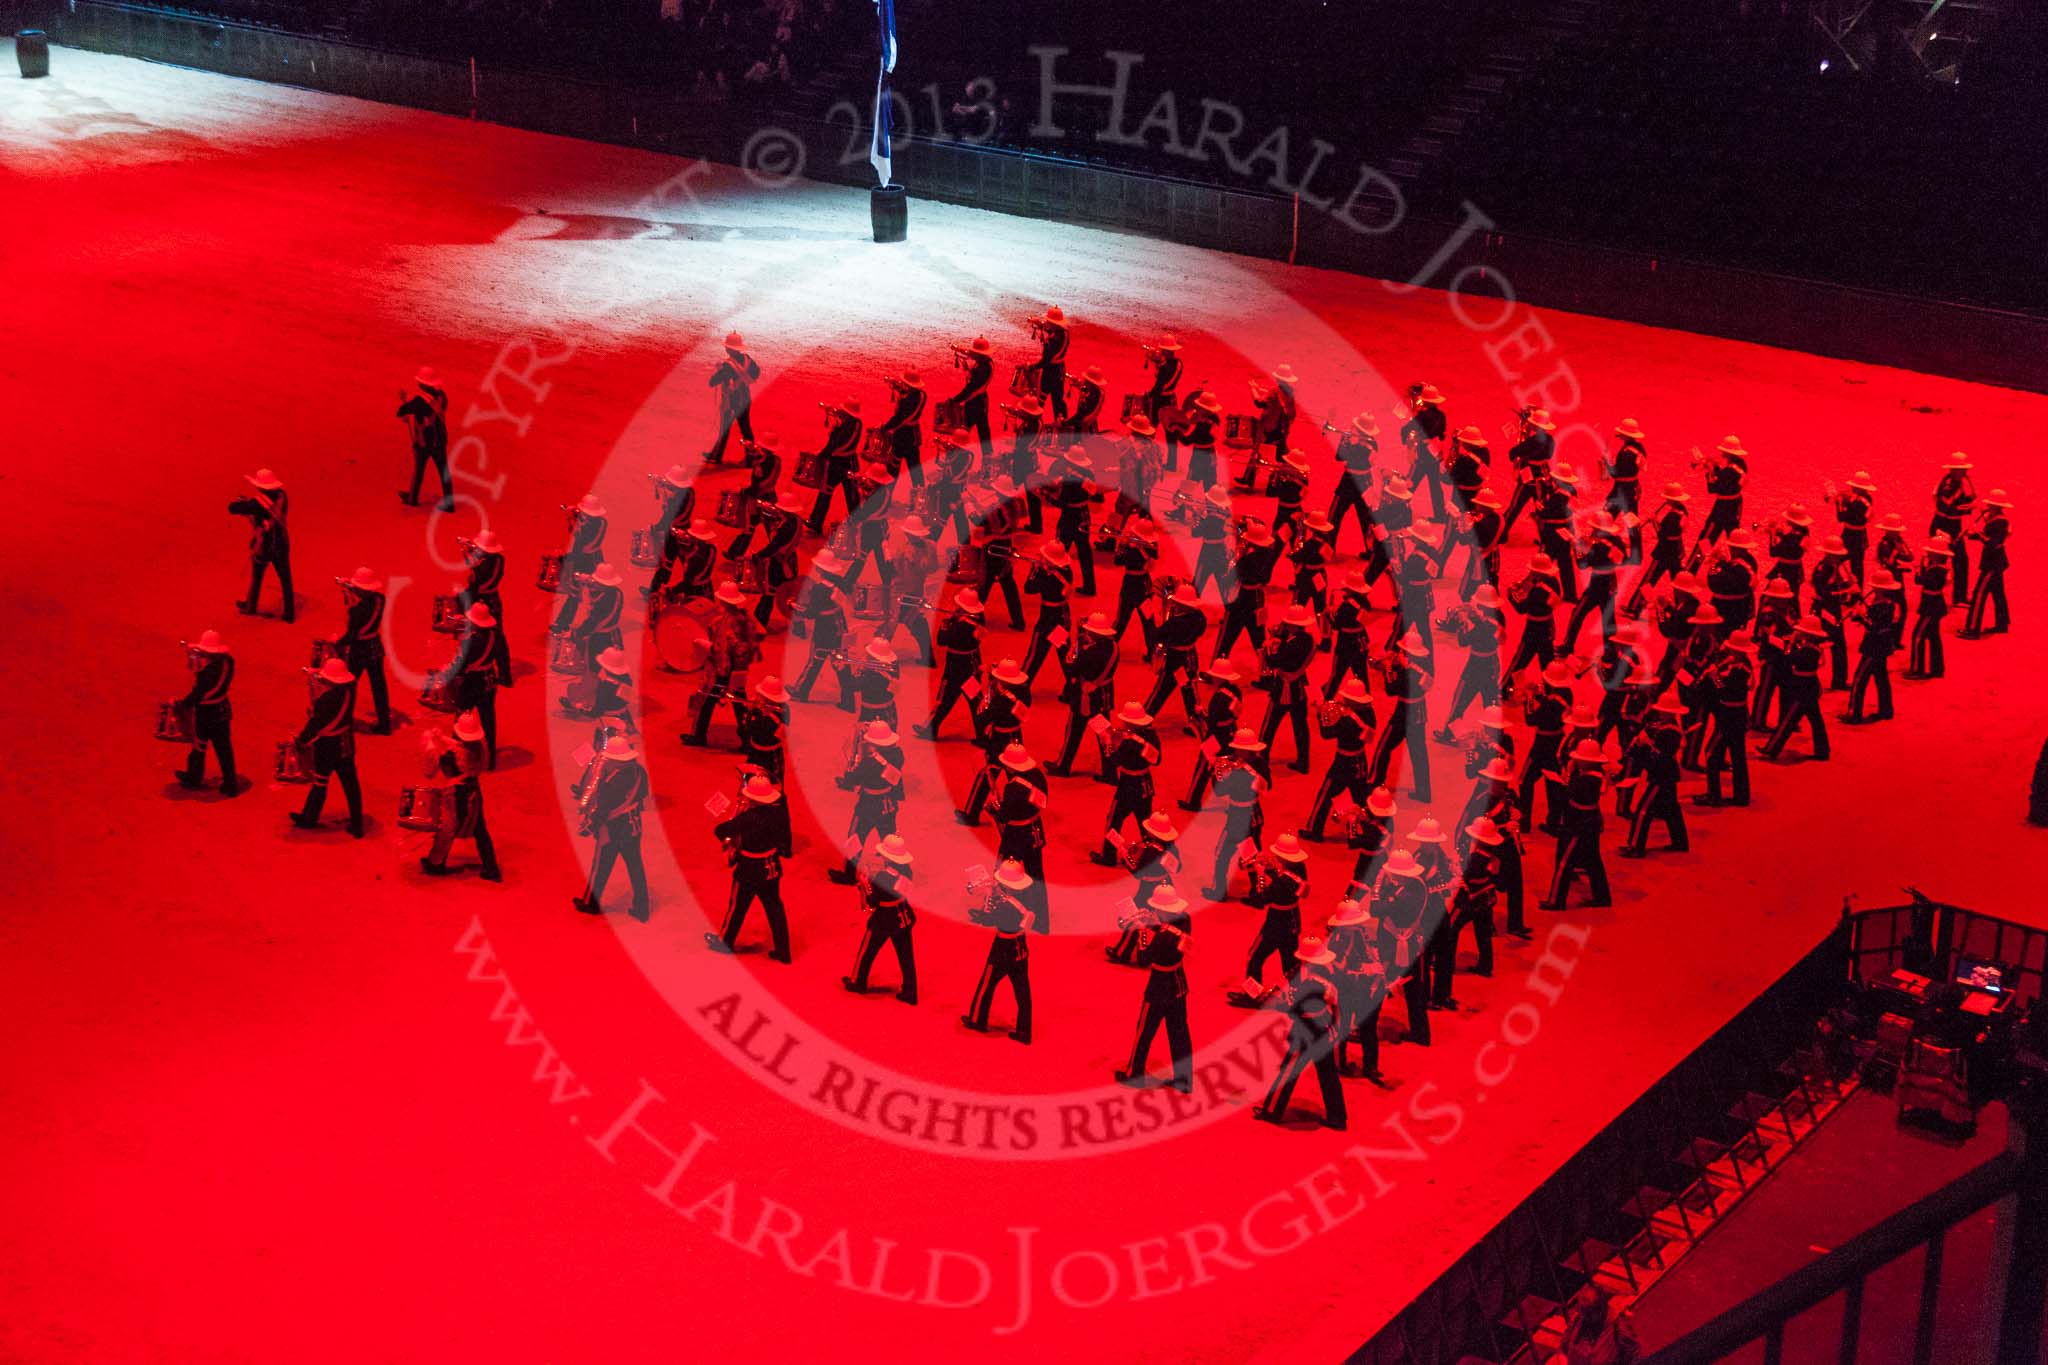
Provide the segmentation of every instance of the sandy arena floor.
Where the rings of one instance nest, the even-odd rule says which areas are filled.
[[[1153,1360],[1332,1359],[1361,1343],[1580,1144],[1817,939],[1847,896],[1891,904],[1909,882],[1956,903],[2037,922],[2048,835],[2020,824],[2042,736],[2041,397],[1546,311],[1462,322],[1447,295],[919,202],[908,247],[874,247],[859,193],[802,183],[768,193],[734,171],[65,49],[50,81],[0,85],[0,255],[10,266],[0,354],[9,417],[5,731],[13,761],[0,785],[11,900],[0,980],[7,1029],[0,1357],[28,1360],[648,1360],[731,1355],[1041,1359],[1053,1349]],[[709,347],[738,325],[768,371],[757,411],[788,452],[815,443],[815,401],[857,392],[874,412],[904,364],[952,385],[944,345],[986,331],[1007,361],[1025,354],[1024,317],[1052,302],[1078,319],[1074,357],[1132,388],[1143,337],[1178,328],[1191,368],[1241,410],[1244,378],[1287,360],[1313,413],[1348,416],[1425,376],[1448,392],[1452,418],[1496,432],[1528,380],[1569,367],[1549,395],[1572,422],[1638,417],[1653,436],[1651,482],[1685,475],[1682,450],[1737,431],[1756,455],[1751,517],[1866,467],[1919,535],[1940,457],[1959,447],[2016,500],[2015,634],[1950,646],[1946,681],[1900,685],[1899,724],[1837,731],[1833,762],[1757,766],[1757,808],[1696,815],[1692,853],[1611,863],[1617,906],[1536,919],[1571,970],[1560,991],[1529,985],[1541,947],[1507,945],[1493,982],[1467,980],[1432,1049],[1388,1046],[1389,1091],[1351,1082],[1351,1133],[1257,1125],[1229,1098],[1186,1114],[1106,1084],[1128,1045],[1140,982],[1100,960],[1101,926],[1128,884],[1086,864],[1107,791],[1081,779],[1055,786],[1051,864],[1063,934],[1033,944],[1039,1038],[1029,1049],[958,1026],[987,943],[962,917],[958,875],[991,849],[945,817],[969,770],[957,738],[918,758],[905,828],[921,850],[920,1007],[843,993],[862,916],[822,874],[847,808],[832,784],[848,722],[830,706],[798,708],[793,968],[745,956],[706,954],[697,897],[721,902],[726,876],[700,806],[732,782],[733,753],[677,745],[687,691],[630,638],[660,812],[652,922],[572,913],[587,848],[563,812],[577,729],[547,717],[562,681],[536,669],[553,600],[531,590],[536,556],[560,542],[560,507],[594,487],[615,510],[612,558],[647,507],[644,475],[703,448]],[[395,796],[418,772],[419,707],[396,738],[362,740],[372,837],[290,829],[297,791],[268,785],[269,749],[301,720],[307,643],[339,620],[331,577],[367,562],[394,582],[394,673],[412,677],[447,654],[426,623],[454,541],[484,518],[513,549],[507,609],[524,675],[500,703],[506,758],[486,790],[507,881],[423,878]],[[236,742],[257,786],[236,803],[180,792],[150,731],[156,699],[186,686],[178,642],[212,625],[237,649]],[[1234,903],[1202,909],[1190,979],[1205,1098],[1260,1086],[1271,1061],[1251,1018],[1224,1006],[1257,916]],[[455,387],[464,508],[438,520],[393,500],[406,468],[393,394],[425,362]],[[222,510],[263,464],[291,484],[300,622],[237,617],[246,525]],[[1331,844],[1315,855],[1317,924],[1350,857]],[[1062,724],[1046,677],[1028,738],[1049,757]],[[1295,782],[1269,805],[1269,829],[1292,828],[1312,794]],[[1439,748],[1438,809],[1454,815],[1466,794]],[[930,1097],[979,1105],[953,1137]],[[1161,784],[1177,798],[1193,754],[1181,740]],[[1315,505],[1329,494],[1328,445],[1314,439]],[[1187,837],[1199,863],[1215,838],[1205,819]]]

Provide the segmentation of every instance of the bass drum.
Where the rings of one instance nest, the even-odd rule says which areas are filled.
[[[694,674],[702,671],[707,661],[710,648],[710,624],[713,609],[711,603],[703,599],[692,600],[665,606],[653,623],[651,632],[657,656],[664,670],[685,674]]]

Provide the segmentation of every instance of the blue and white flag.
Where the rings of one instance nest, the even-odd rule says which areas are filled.
[[[891,158],[893,104],[890,80],[897,58],[894,12],[894,0],[875,0],[880,26],[880,58],[873,118],[870,160],[883,187],[892,183]]]

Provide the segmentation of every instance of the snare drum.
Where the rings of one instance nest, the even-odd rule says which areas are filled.
[[[426,709],[453,715],[459,708],[453,680],[436,677],[421,693],[420,704]]]
[[[749,556],[740,562],[736,584],[743,592],[757,594],[763,591],[763,559],[758,556]]]
[[[1234,414],[1224,417],[1224,444],[1228,447],[1241,449],[1253,446],[1257,440],[1258,430],[1258,419],[1257,415]]]
[[[1337,725],[1345,710],[1345,703],[1333,699],[1319,704],[1317,715],[1321,738],[1329,739],[1334,736]]]
[[[892,444],[881,430],[871,428],[865,432],[860,449],[860,455],[863,462],[872,463],[885,463],[892,452]]]
[[[815,490],[825,486],[825,470],[823,457],[818,452],[806,452],[799,455],[792,476],[794,483],[799,486]]]
[[[452,789],[438,786],[402,787],[399,794],[397,824],[402,828],[418,831],[438,831],[446,822],[446,816],[452,813]]]
[[[1121,420],[1127,424],[1134,416],[1145,415],[1147,394],[1133,393],[1123,396],[1120,411]]]
[[[1036,364],[1018,364],[1013,370],[1009,390],[1012,395],[1027,396],[1037,396],[1041,391],[1041,372]]]
[[[938,402],[934,409],[934,431],[944,431],[964,426],[964,400],[949,399]]]
[[[274,765],[274,777],[277,782],[288,784],[310,784],[315,781],[310,747],[302,745],[291,739],[277,743]]]
[[[981,544],[970,543],[959,547],[958,555],[947,575],[948,582],[955,584],[975,584],[979,582],[985,558],[985,549]]]
[[[884,614],[886,596],[881,587],[875,584],[860,583],[854,586],[851,595],[852,614],[857,619],[880,620]]]
[[[715,518],[718,524],[735,529],[744,528],[751,519],[753,500],[745,492],[738,490],[727,490],[720,494]]]
[[[340,656],[335,640],[324,638],[315,638],[311,644],[310,669],[317,673],[328,659]]]
[[[563,636],[555,640],[550,663],[552,671],[563,674],[580,675],[588,671],[585,643],[575,636]]]
[[[458,594],[441,594],[434,597],[434,614],[432,628],[434,632],[451,635],[460,635],[466,626],[466,618]]]
[[[541,555],[536,587],[541,591],[548,592],[562,591],[561,572],[564,555],[559,553]]]
[[[702,670],[709,655],[710,635],[708,625],[712,608],[704,599],[691,599],[663,610],[652,625],[652,632],[655,651],[665,669],[691,675]]]
[[[196,708],[184,699],[168,699],[160,702],[157,720],[156,737],[162,741],[190,745],[196,737]]]
[[[645,529],[637,529],[632,532],[630,556],[633,565],[642,568],[652,568],[658,564],[658,547],[649,531]]]

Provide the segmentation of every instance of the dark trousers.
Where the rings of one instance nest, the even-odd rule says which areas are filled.
[[[1152,624],[1139,612],[1153,593],[1153,585],[1148,578],[1128,573],[1119,585],[1118,606],[1114,622],[1115,635],[1119,645],[1133,618],[1139,621],[1144,648],[1144,656],[1148,661],[1154,650],[1154,632]]]
[[[1945,669],[1941,631],[1941,617],[1921,613],[1915,617],[1911,643],[1909,670],[1915,676],[1934,678],[1943,676]]]
[[[1812,743],[1812,755],[1817,761],[1829,758],[1829,739],[1820,708],[1821,691],[1817,678],[1795,678],[1784,681],[1780,721],[1763,750],[1763,756],[1769,759],[1777,758],[1802,720],[1807,723]]]
[[[475,799],[467,782],[454,788],[454,818],[437,827],[427,862],[436,867],[445,867],[456,837],[470,837],[474,840],[483,873],[494,876],[499,872],[494,846],[480,801]]]
[[[1334,698],[1345,679],[1354,676],[1369,685],[1370,653],[1367,637],[1363,633],[1338,635],[1332,651],[1332,667],[1323,689],[1325,700]]]
[[[707,743],[714,716],[720,704],[731,701],[731,671],[715,674],[707,669],[702,687],[690,700],[696,714],[690,734],[690,741],[700,746]]]
[[[1611,891],[1599,842],[1600,826],[1596,819],[1575,818],[1568,821],[1558,843],[1553,879],[1546,905],[1553,909],[1564,909],[1574,879],[1579,874],[1585,874],[1591,896],[1591,905],[1605,905],[1611,903]]]
[[[1391,712],[1386,726],[1379,736],[1368,771],[1367,787],[1390,786],[1391,765],[1396,748],[1405,743],[1408,751],[1412,799],[1425,802],[1432,800],[1425,705],[1421,702],[1396,703]]]
[[[1287,1051],[1261,1106],[1261,1112],[1277,1117],[1285,1114],[1297,1082],[1312,1063],[1315,1069],[1323,1103],[1326,1124],[1341,1128],[1348,1121],[1335,1052],[1334,1037],[1329,1028],[1297,1023],[1290,1031]]]
[[[1995,631],[2007,631],[2010,626],[2010,615],[2004,582],[2005,571],[2001,568],[1980,568],[1965,620],[1965,632],[1973,635],[1985,632],[1987,611],[1996,623],[1989,628]]]
[[[456,690],[459,708],[466,710],[473,710],[477,713],[484,733],[487,769],[494,769],[497,755],[497,724],[495,712],[495,695],[498,687],[481,673],[471,671],[458,678]]]
[[[1283,717],[1289,720],[1295,748],[1294,767],[1300,771],[1308,771],[1311,743],[1305,692],[1296,685],[1269,692],[1267,706],[1259,733],[1262,742],[1272,745]]]
[[[1193,1082],[1193,1052],[1187,1012],[1185,991],[1174,972],[1152,971],[1144,993],[1130,1060],[1125,1070],[1131,1076],[1143,1075],[1146,1071],[1153,1042],[1161,1026],[1165,1028],[1172,1065],[1174,1084],[1186,1090]]]
[[[1190,723],[1200,726],[1203,712],[1194,687],[1194,677],[1198,665],[1194,655],[1170,651],[1165,654],[1145,709],[1158,720],[1163,721],[1163,707],[1175,689],[1176,681]],[[1227,744],[1231,736],[1226,735],[1216,737],[1219,744]]]
[[[1747,729],[1746,710],[1730,708],[1724,711],[1717,709],[1711,728],[1711,738],[1706,747],[1705,767],[1708,797],[1715,800],[1721,797],[1722,771],[1729,770],[1732,782],[1731,799],[1736,805],[1748,805],[1750,798],[1750,783],[1746,742]]]
[[[1558,645],[1567,653],[1575,652],[1578,638],[1584,623],[1596,609],[1600,615],[1603,640],[1611,638],[1616,630],[1615,576],[1611,573],[1588,573],[1584,589],[1570,619],[1564,636]]]
[[[1336,1055],[1341,1073],[1344,1049],[1347,1044],[1356,1042],[1360,1050],[1361,1071],[1369,1077],[1379,1073],[1378,1021],[1383,998],[1384,978],[1360,976],[1341,977]]]
[[[1306,828],[1312,839],[1323,839],[1336,796],[1347,791],[1355,805],[1363,807],[1370,796],[1371,786],[1367,779],[1367,759],[1362,751],[1356,754],[1339,753],[1333,760],[1318,790]]]
[[[452,511],[454,506],[449,458],[445,448],[415,446],[413,450],[413,474],[407,500],[417,506],[427,466],[430,460],[437,471],[442,489],[440,508],[444,511]]]
[[[939,694],[928,724],[928,729],[934,737],[944,719],[964,695],[962,690],[966,682],[973,678],[979,665],[979,659],[962,657],[959,663],[953,662],[957,656],[949,656],[941,678]]]
[[[1056,631],[1065,631],[1069,638],[1059,647],[1064,650],[1072,643],[1073,622],[1071,608],[1063,604],[1056,607],[1043,603],[1032,625],[1026,657],[1022,666],[1028,680],[1034,683],[1039,672],[1053,652],[1054,646],[1050,637]]]
[[[1555,628],[1552,617],[1536,617],[1527,620],[1509,664],[1502,674],[1504,690],[1511,690],[1524,669],[1532,663],[1547,667],[1556,657]]]
[[[1446,728],[1456,723],[1470,704],[1476,700],[1484,706],[1498,705],[1500,698],[1500,681],[1497,652],[1469,653],[1454,689],[1451,709],[1445,720]]]
[[[854,478],[850,474],[835,483],[827,482],[818,491],[806,523],[813,534],[822,534],[828,506],[835,491],[841,494],[848,517],[856,513],[859,499]]]
[[[1890,719],[1894,715],[1892,689],[1887,655],[1861,654],[1850,689],[1848,716],[1852,719],[1861,719],[1864,714],[1864,700],[1873,682],[1877,696],[1877,709],[1873,718],[1879,720]]]
[[[1466,926],[1472,927],[1477,953],[1473,971],[1478,975],[1491,977],[1493,969],[1493,945],[1494,925],[1493,908],[1490,901],[1481,906],[1461,899],[1450,915],[1448,925],[1431,940],[1431,1003],[1439,1008],[1448,1008],[1454,999],[1455,954]]]
[[[898,964],[901,980],[899,996],[914,1004],[917,997],[917,980],[911,927],[896,924],[893,920],[884,928],[871,920],[863,935],[852,979],[856,989],[867,989],[872,968],[884,944],[892,947]],[[771,915],[771,930],[777,916]]]
[[[1651,826],[1660,821],[1664,824],[1672,851],[1685,851],[1689,846],[1682,810],[1676,790],[1668,785],[1648,788],[1637,800],[1630,822],[1629,834],[1624,846],[1625,851],[1635,854],[1646,853]]]
[[[1332,524],[1331,543],[1334,548],[1343,529],[1345,516],[1355,516],[1363,543],[1369,547],[1372,542],[1372,516],[1363,494],[1365,476],[1353,476],[1347,471],[1339,474],[1337,486],[1327,515]]]
[[[585,899],[592,905],[601,904],[603,894],[615,866],[623,861],[630,881],[632,893],[632,909],[635,914],[646,914],[649,902],[648,885],[641,853],[639,832],[623,824],[603,825],[597,833]]]
[[[1525,883],[1522,848],[1517,836],[1510,836],[1504,840],[1497,853],[1500,866],[1499,881],[1507,912],[1506,930],[1510,933],[1524,935],[1527,931],[1525,916]]]
[[[1016,1009],[1015,1036],[1028,1043],[1032,1032],[1032,1000],[1028,969],[1028,953],[1023,940],[998,937],[992,944],[982,973],[970,1003],[969,1019],[976,1028],[987,1028],[997,986],[1007,980],[1011,985]]]
[[[350,668],[361,680],[367,680],[375,709],[377,730],[387,733],[392,727],[388,681],[383,650],[379,647],[361,647],[346,651],[345,658]]]
[[[1260,930],[1249,950],[1245,972],[1246,980],[1253,982],[1260,981],[1265,963],[1277,953],[1284,979],[1292,979],[1298,968],[1298,955],[1301,933],[1301,914],[1299,910],[1267,909]]]
[[[337,753],[325,752],[326,746],[332,744],[340,749],[339,741],[316,740],[313,747],[316,778],[309,790],[302,809],[302,816],[307,822],[317,821],[324,806],[330,778],[339,780],[349,809],[349,827],[352,833],[360,833],[363,822],[361,787],[353,751],[343,749]]]
[[[991,588],[998,588],[1008,611],[1010,628],[1018,631],[1024,627],[1024,615],[1020,593],[1014,574],[1013,561],[1006,556],[984,555],[977,592],[985,603],[992,602]]]
[[[742,866],[735,872],[726,915],[719,936],[728,949],[735,948],[748,913],[753,904],[758,903],[769,923],[773,954],[786,958],[790,955],[790,941],[778,876],[770,876],[747,868],[743,859]],[[645,899],[644,881],[636,880],[636,894]],[[634,867],[638,864],[637,841],[634,847]]]
[[[710,464],[722,464],[732,429],[737,426],[745,443],[754,444],[755,436],[751,423],[750,404],[730,410],[721,405],[719,428],[715,439],[705,456],[705,461]]]
[[[289,558],[287,553],[274,559],[259,557],[251,558],[249,585],[242,604],[245,611],[252,613],[257,609],[266,568],[274,569],[282,595],[282,619],[289,624],[295,617],[295,602]]]
[[[1259,615],[1263,604],[1263,592],[1255,589],[1246,589],[1235,595],[1226,607],[1216,639],[1213,659],[1225,658],[1240,635],[1249,635],[1255,651],[1263,650],[1267,633]]]
[[[1199,594],[1209,582],[1216,582],[1220,593],[1228,583],[1228,566],[1226,552],[1222,541],[1203,540],[1198,546],[1191,584],[1193,591]]]
[[[204,777],[207,747],[211,746],[222,774],[221,791],[233,794],[237,784],[237,774],[231,736],[231,719],[227,706],[196,706],[194,736],[184,770],[188,782],[197,785]]]
[[[1681,556],[1675,546],[1671,552],[1653,551],[1645,571],[1631,591],[1625,606],[1626,612],[1631,615],[1639,614],[1649,590],[1663,579],[1675,575],[1681,566]]]

